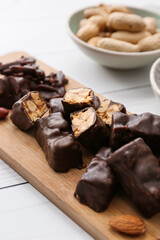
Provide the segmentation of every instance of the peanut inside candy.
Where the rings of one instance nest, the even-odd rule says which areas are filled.
[[[24,108],[30,118],[32,122],[34,122],[41,117],[47,112],[48,108],[46,103],[40,96],[38,92],[31,92],[28,98],[24,100],[23,105]]]
[[[84,132],[92,126],[95,122],[95,113],[92,108],[88,108],[86,109],[85,109],[81,111],[75,113],[71,115],[72,124],[72,128],[74,135],[76,138],[83,132]]]
[[[79,88],[75,89],[72,89],[70,90],[65,94],[64,101],[67,102],[71,104],[80,103],[87,103],[91,105],[92,105],[93,97],[92,90],[88,88]]]
[[[112,117],[113,113],[119,111],[123,111],[121,110],[125,107],[124,106],[118,103],[115,103],[110,100],[107,99],[102,101],[100,106],[97,110],[97,113],[99,117],[103,120],[105,124],[111,125],[112,121]]]

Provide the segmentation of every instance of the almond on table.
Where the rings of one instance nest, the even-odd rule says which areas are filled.
[[[130,215],[121,215],[114,217],[109,221],[109,225],[116,230],[120,232],[122,232],[131,235],[137,235],[141,234],[145,232],[145,225],[143,221],[143,220],[138,217]]]

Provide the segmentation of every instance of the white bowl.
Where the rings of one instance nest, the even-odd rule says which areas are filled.
[[[160,58],[158,58],[153,64],[150,71],[150,80],[151,86],[155,94],[159,99],[160,97]]]
[[[138,52],[132,53],[120,52],[108,50],[103,49],[92,46],[81,40],[76,36],[76,34],[80,20],[83,18],[83,13],[84,9],[81,9],[71,15],[68,21],[68,32],[70,36],[76,45],[88,56],[102,65],[113,68],[125,69],[141,67],[151,63],[157,59],[160,55],[160,49],[152,51],[142,52],[136,53]],[[149,16],[154,17],[157,19],[159,27],[160,29],[160,17],[157,13],[151,12],[147,10],[131,7],[129,7],[134,13],[143,16],[141,17]]]

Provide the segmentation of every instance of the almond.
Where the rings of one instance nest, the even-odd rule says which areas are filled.
[[[120,216],[113,217],[109,222],[109,224],[110,226],[118,231],[131,235],[137,235],[141,234],[145,232],[145,225],[143,221],[139,218],[135,216],[129,215],[118,215]]]

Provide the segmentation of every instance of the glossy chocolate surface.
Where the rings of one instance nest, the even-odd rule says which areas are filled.
[[[36,129],[35,136],[39,144],[42,148],[49,164],[55,171],[60,172],[66,172],[70,170],[72,168],[82,168],[83,163],[82,156],[82,152],[80,146],[80,144],[75,140],[73,136],[70,132],[68,124],[61,112],[56,112],[58,113],[53,113],[47,117],[38,120],[36,124]]]
[[[65,112],[66,116],[69,116],[71,112],[72,113],[76,111],[78,111],[87,107],[94,107],[95,109],[95,103],[97,108],[99,104],[99,98],[97,97],[95,97],[94,92],[89,88],[84,88],[80,87],[82,88],[78,88],[72,89],[67,91],[63,98],[62,102]],[[89,98],[89,99],[90,100],[86,101],[87,97],[84,95],[83,97],[83,92],[88,91],[86,90],[90,91]],[[73,91],[79,91],[80,90],[80,93],[78,92],[79,93],[74,95],[75,98],[71,98],[73,97],[72,92]],[[76,100],[76,95],[78,96],[78,100],[79,100],[79,97],[81,93],[81,101],[77,101]],[[69,99],[69,97],[71,93],[71,97]]]
[[[26,131],[32,127],[35,123],[37,119],[43,116],[48,109],[48,106],[46,102],[41,97],[38,92],[34,91],[28,93],[19,100],[18,101],[14,103],[12,111],[11,117],[10,117],[13,124],[15,125],[20,129],[24,131]],[[28,109],[27,104],[25,108],[25,104],[27,101],[31,101],[32,105],[33,103],[36,108],[36,106],[34,103],[34,101],[31,95],[33,93],[38,94],[39,98],[43,103],[47,107],[43,110],[40,109],[42,109],[41,106],[37,106],[38,108],[35,112],[33,111],[28,111]],[[32,114],[36,114],[36,118],[31,118]],[[39,111],[39,113],[37,116],[36,111]]]
[[[129,115],[118,112],[117,112],[113,114],[111,130],[111,146],[113,150],[118,149],[118,148],[134,139],[139,137],[143,138],[147,145],[151,148],[154,153],[160,153],[160,116],[155,115],[150,113],[144,113],[139,115],[133,114],[134,115]]]
[[[126,192],[135,204],[142,214],[146,217],[152,217],[156,213],[160,211],[160,168],[159,163],[155,156],[152,153],[150,149],[141,138],[138,138],[133,141],[125,145],[116,151],[108,157],[108,163],[112,169],[115,173],[119,181]]]
[[[95,211],[100,212],[104,211],[108,206],[112,199],[116,191],[116,179],[107,163],[107,158],[110,154],[110,149],[108,148],[102,147],[97,154],[92,160],[88,167],[87,166],[86,174],[85,172],[77,185],[75,193],[75,196],[81,203],[86,205],[91,208]]]
[[[0,74],[7,76],[0,79],[0,107],[12,108],[12,105],[18,100],[30,91],[39,91],[41,95],[44,99],[48,101],[52,98],[63,97],[65,93],[65,86],[68,82],[63,73],[60,71],[56,73],[51,73],[46,77],[44,72],[36,63],[36,59],[30,58],[21,57],[21,58],[13,62],[5,64],[0,64]]]
[[[51,99],[49,103],[50,105],[50,109],[51,113],[61,112],[64,116],[65,115],[64,108],[62,103],[62,99],[64,98],[54,98],[52,99]]]
[[[94,154],[103,146],[108,146],[109,135],[109,131],[108,129],[100,117],[97,115],[95,110],[93,109],[95,108],[90,107],[74,113],[69,116],[71,116],[72,128],[75,137],[81,144],[81,145]],[[81,128],[82,130],[77,137],[75,134],[74,129],[76,129],[76,126],[74,126],[74,122],[73,120],[74,116],[76,113],[88,111],[89,108],[93,114],[93,116],[92,123],[89,123],[87,129],[86,126],[86,121],[81,123]],[[83,123],[85,127],[83,130]]]

